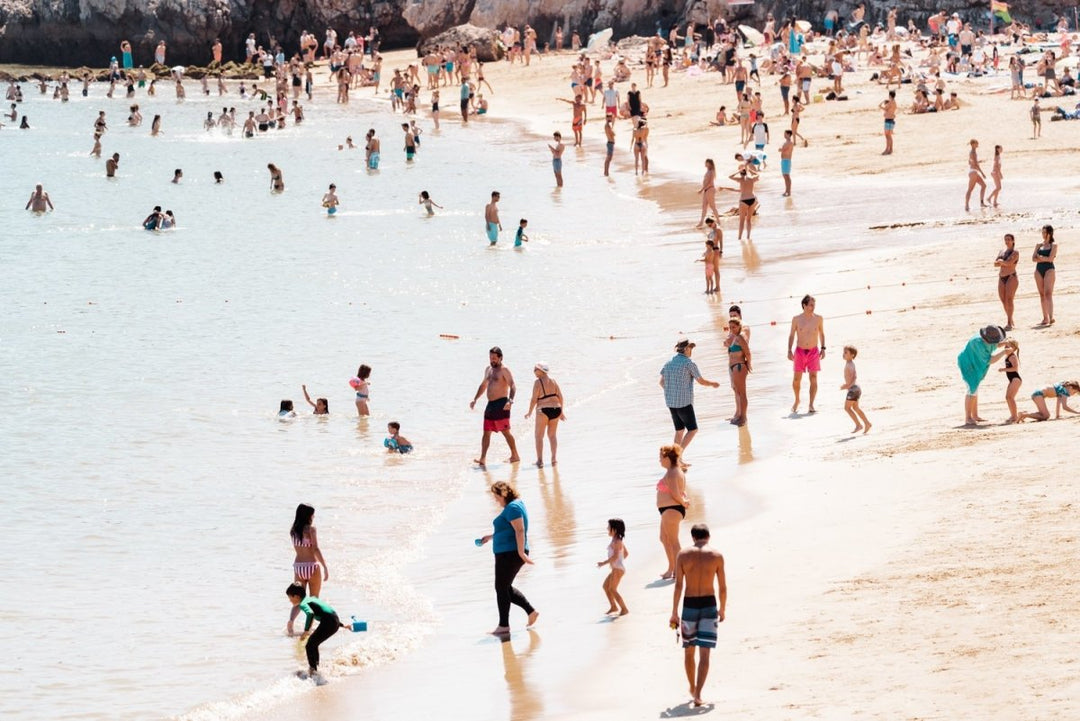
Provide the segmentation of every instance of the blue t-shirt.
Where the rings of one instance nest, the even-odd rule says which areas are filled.
[[[494,532],[492,542],[493,552],[497,554],[507,552],[517,552],[516,532],[510,522],[518,518],[523,519],[525,534],[525,544],[524,549],[528,552],[528,516],[523,502],[519,498],[507,504],[503,510],[493,521]]]

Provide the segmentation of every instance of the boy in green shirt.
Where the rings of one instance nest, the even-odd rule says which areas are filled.
[[[302,585],[294,583],[287,588],[286,592],[291,604],[298,607],[306,616],[305,626],[301,638],[308,638],[305,648],[309,666],[308,676],[301,675],[302,679],[309,676],[320,685],[326,682],[318,675],[319,655],[319,645],[336,633],[338,629],[345,626],[340,620],[336,612],[330,605],[314,596],[306,596]],[[320,622],[314,632],[310,631],[315,618]]]

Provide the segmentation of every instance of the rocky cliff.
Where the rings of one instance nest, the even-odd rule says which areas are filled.
[[[158,41],[167,41],[167,64],[207,64],[215,37],[223,41],[226,59],[243,58],[243,40],[253,31],[262,45],[276,39],[288,50],[295,50],[300,32],[308,28],[321,39],[326,27],[333,27],[341,34],[378,27],[385,47],[412,46],[453,26],[469,22],[484,27],[533,24],[542,44],[553,40],[555,26],[562,25],[568,45],[570,32],[579,31],[584,42],[593,31],[613,27],[616,38],[632,34],[650,35],[687,21],[704,22],[727,6],[723,0],[0,0],[0,62],[105,66],[113,54],[119,56],[119,42],[127,38],[133,45],[136,64],[149,65]],[[847,16],[856,3],[846,0],[803,0],[772,2],[759,0],[755,5],[733,7],[725,13],[734,20],[760,22],[767,11],[778,17],[796,16],[818,23],[830,8]],[[911,16],[923,28],[927,17],[940,8],[940,0],[867,1],[867,20],[884,22],[888,6],[897,5],[902,24]],[[1060,11],[1072,16],[1072,0],[1014,0],[1010,5],[1016,18],[1046,24]],[[980,27],[987,22],[988,0],[954,0],[949,6]]]

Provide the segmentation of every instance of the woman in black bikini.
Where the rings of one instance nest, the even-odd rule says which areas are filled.
[[[1016,267],[1020,257],[1014,246],[1016,241],[1012,233],[1004,235],[1005,248],[998,256],[994,263],[995,267],[999,268],[998,294],[1007,316],[1007,322],[1004,330],[1012,330],[1014,325],[1013,317],[1015,296],[1018,286],[1018,277],[1016,273]]]
[[[1006,423],[1015,423],[1019,421],[1019,416],[1015,398],[1022,384],[1022,380],[1019,374],[1019,361],[1018,357],[1019,345],[1015,339],[1007,338],[1003,345],[1010,349],[1006,356],[1004,366],[998,370],[1006,374],[1008,384],[1005,398],[1011,414]]]
[[[739,183],[740,195],[740,201],[738,205],[738,215],[739,221],[738,240],[742,239],[743,230],[745,225],[748,242],[751,238],[752,219],[756,198],[754,192],[754,187],[759,177],[755,172],[744,167],[728,178]]]
[[[660,517],[660,539],[666,553],[668,565],[666,570],[661,576],[662,580],[674,578],[675,559],[681,547],[678,536],[681,522],[686,514],[686,508],[691,504],[685,490],[686,482],[681,459],[682,447],[676,444],[660,447],[660,463],[665,470],[665,474],[656,485],[656,502]]]
[[[1054,230],[1052,226],[1046,224],[1042,229],[1042,243],[1036,246],[1032,256],[1032,261],[1036,263],[1034,278],[1039,295],[1043,316],[1040,326],[1050,325],[1054,323],[1053,308],[1053,292],[1056,276],[1056,271],[1054,262],[1057,252],[1057,247],[1054,240]]]
[[[543,363],[537,363],[534,368],[535,380],[528,411],[525,416],[526,420],[532,416],[534,409],[538,411],[535,422],[535,439],[537,458],[535,465],[539,468],[543,468],[543,440],[546,432],[551,450],[551,466],[557,465],[557,443],[556,432],[560,420],[565,420],[563,409],[564,402],[559,385],[548,375],[549,367]]]

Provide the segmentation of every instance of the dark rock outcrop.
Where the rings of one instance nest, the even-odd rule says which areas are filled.
[[[366,34],[371,27],[379,28],[383,47],[409,47],[465,22],[490,29],[508,23],[519,26],[529,23],[537,30],[540,45],[553,41],[555,26],[562,25],[568,46],[570,33],[579,32],[583,43],[592,32],[611,26],[616,39],[631,35],[653,35],[658,29],[666,34],[673,24],[703,23],[721,10],[720,0],[0,0],[0,62],[105,67],[125,38],[133,44],[136,65],[150,65],[157,42],[167,41],[167,64],[204,65],[210,61],[210,47],[216,37],[223,42],[226,60],[243,59],[243,41],[252,31],[263,46],[279,42],[289,53],[296,50],[301,30],[310,29],[321,40],[326,27],[334,27],[343,38],[351,29]],[[850,0],[813,0],[777,1],[759,0],[754,5],[731,8],[728,16],[735,21],[760,22],[767,11],[778,18],[797,17],[819,24],[827,11],[834,8],[846,18],[856,4]],[[901,24],[912,18],[923,29],[927,17],[939,9],[939,0],[898,0],[888,3],[866,1],[868,22],[884,22],[888,6],[897,5]],[[1044,28],[1062,11],[1072,16],[1072,0],[1011,0],[1012,16]],[[987,27],[989,0],[963,0],[950,6],[977,27]]]

